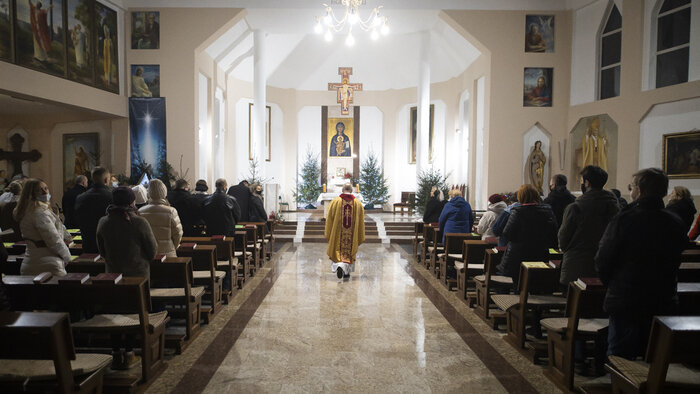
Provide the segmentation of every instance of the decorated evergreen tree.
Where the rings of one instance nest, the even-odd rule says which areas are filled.
[[[439,169],[430,168],[420,172],[417,177],[417,189],[415,199],[413,202],[412,207],[414,211],[421,215],[423,214],[429,198],[432,187],[437,186],[443,193],[446,199],[449,191],[449,186],[447,183],[447,178],[449,175],[443,175]]]
[[[260,166],[258,161],[257,156],[254,156],[252,160],[249,161],[249,174],[247,180],[250,185],[257,184],[263,185],[267,182],[267,178],[262,178],[259,170]]]
[[[366,160],[363,162],[359,179],[360,192],[364,200],[369,204],[376,204],[383,205],[389,200],[388,187],[385,177],[378,160],[376,156],[373,152],[370,152]]]
[[[301,170],[300,178],[297,183],[297,187],[293,194],[295,199],[299,203],[310,204],[316,201],[322,190],[320,183],[321,169],[318,156],[312,153],[311,149],[308,149],[307,151],[305,160]]]

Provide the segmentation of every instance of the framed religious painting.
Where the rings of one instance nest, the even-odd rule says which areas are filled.
[[[94,2],[90,0],[66,0],[67,4],[67,55],[68,75],[69,79],[86,84],[93,85],[94,77],[94,67],[93,65],[94,57],[92,41],[93,6]]]
[[[131,49],[159,49],[159,26],[160,20],[158,11],[139,11],[131,13]]]
[[[555,19],[554,15],[526,15],[525,32],[525,52],[545,53],[554,52],[554,35]]]
[[[264,146],[265,161],[271,161],[271,107],[266,105],[266,114],[265,129]],[[248,138],[249,142],[248,146],[249,148],[249,161],[254,159],[252,140],[253,126],[253,103],[249,103],[249,109],[248,113],[249,123],[249,134]]]
[[[131,65],[131,97],[160,97],[160,65]]]
[[[700,178],[700,130],[695,130],[691,131],[663,135],[663,152],[662,163],[664,172],[671,178]]]
[[[13,60],[12,53],[12,35],[11,31],[12,27],[12,10],[13,4],[12,0],[0,0],[0,60],[11,62]]]
[[[65,0],[42,1],[38,0],[19,0],[15,3],[15,23],[14,27],[15,37],[15,48],[17,64],[40,71],[58,76],[65,76],[66,69],[65,48],[66,37],[64,25],[63,10],[65,6]]]
[[[552,92],[553,68],[524,68],[523,107],[552,107]]]
[[[418,114],[417,107],[410,107],[410,128],[409,151],[409,164],[416,164],[417,146],[417,116]],[[430,104],[430,115],[429,138],[429,163],[432,163],[433,159],[433,146],[434,124],[434,104]]]
[[[82,133],[80,134],[63,134],[63,186],[64,190],[71,188],[75,182],[75,178],[81,174],[90,178],[91,171],[100,164],[100,154],[99,133]]]
[[[336,158],[339,157],[352,157],[353,152],[354,132],[354,118],[328,118],[328,125],[327,129],[329,146],[328,151],[328,157]]]
[[[96,87],[115,93],[119,93],[118,29],[117,20],[117,12],[105,5],[99,2],[94,2],[95,14],[95,40],[97,47],[95,66],[95,77]]]

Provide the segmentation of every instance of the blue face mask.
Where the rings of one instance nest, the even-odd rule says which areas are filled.
[[[50,201],[51,195],[49,194],[45,194],[37,196],[37,200],[43,202],[47,203]]]

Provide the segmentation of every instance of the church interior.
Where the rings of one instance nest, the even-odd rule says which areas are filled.
[[[647,351],[634,362],[601,355],[608,339],[608,317],[602,306],[606,290],[558,283],[565,252],[553,244],[539,267],[524,261],[516,283],[496,270],[505,250],[496,235],[484,236],[476,227],[493,205],[530,184],[544,200],[556,174],[564,174],[573,197],[582,198],[583,170],[592,165],[605,171],[605,190],[617,189],[624,200],[635,201],[639,170],[658,167],[668,178],[668,190],[684,186],[690,200],[700,195],[700,0],[325,0],[146,0],[0,0],[0,180],[8,189],[15,178],[41,179],[49,189],[48,204],[63,219],[62,201],[81,174],[93,185],[92,170],[104,166],[112,176],[106,186],[132,186],[163,180],[169,193],[184,179],[192,192],[202,179],[212,194],[222,178],[231,187],[245,180],[262,188],[263,221],[238,220],[236,235],[184,234],[176,256],[150,263],[150,282],[127,277],[110,292],[96,284],[51,285],[20,274],[20,263],[38,243],[7,229],[0,207],[0,227],[9,256],[1,273],[12,312],[0,313],[0,391],[135,392],[645,392],[700,391],[700,247],[692,236],[684,245],[677,276],[681,323],[655,319]],[[352,195],[364,210],[364,242],[353,250],[353,272],[344,278],[326,254],[328,231],[340,193]],[[467,230],[444,236],[442,222],[423,217],[435,187],[446,201],[457,195],[467,203],[471,217]],[[105,272],[104,256],[82,254],[80,232],[65,225],[73,237],[64,273]],[[133,341],[141,363],[113,369],[108,334]],[[110,324],[81,319],[69,306],[87,305],[85,298],[109,311]]]

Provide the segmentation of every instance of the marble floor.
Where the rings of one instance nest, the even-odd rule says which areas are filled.
[[[330,270],[330,263],[325,257],[325,244],[304,243],[285,246],[265,269],[235,297],[231,305],[218,315],[183,355],[174,358],[165,372],[149,388],[150,392],[214,393],[229,392],[418,392],[558,392],[542,375],[540,367],[534,366],[509,347],[453,295],[440,286],[428,272],[407,261],[411,258],[399,247],[369,244],[361,245],[355,271],[349,279],[339,280]]]

